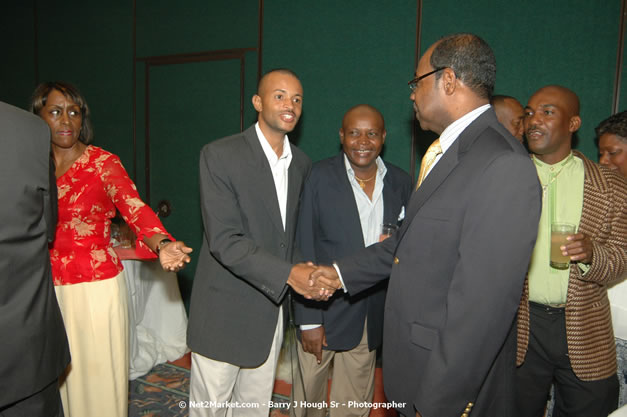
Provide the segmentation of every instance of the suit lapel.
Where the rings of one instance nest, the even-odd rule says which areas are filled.
[[[406,218],[399,231],[399,242],[414,219],[417,213],[422,206],[439,187],[458,164],[459,141],[457,139],[435,166],[418,189],[412,193],[406,211]]]
[[[273,224],[279,231],[284,232],[278,200],[272,172],[268,161],[259,141],[254,125],[243,133],[252,151],[255,168],[251,174],[259,177],[257,182],[259,189],[256,191],[263,196],[261,204],[265,207]],[[289,203],[289,190],[290,186],[289,182],[292,175],[288,175],[288,205]]]
[[[286,211],[286,233],[291,233],[296,231],[294,230],[297,218],[297,213],[302,185],[306,174],[295,151],[295,147],[290,143],[292,154],[292,159],[288,171],[288,189]]]
[[[361,225],[359,212],[352,186],[348,178],[344,160],[344,154],[341,152],[333,161],[334,170],[332,171],[333,179],[331,187],[334,194],[335,203],[338,208],[337,215],[340,220],[338,222],[345,231],[348,238],[355,241],[355,246],[359,245],[365,247]]]
[[[440,186],[455,168],[458,164],[460,159],[470,148],[480,133],[488,126],[494,123],[498,123],[494,111],[490,108],[483,113],[476,119],[465,129],[461,133],[431,171],[422,184],[419,189],[413,192],[408,205],[406,220],[403,223],[398,235],[400,240],[406,231],[420,209],[430,197]]]

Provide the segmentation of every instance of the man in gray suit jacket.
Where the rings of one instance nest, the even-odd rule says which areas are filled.
[[[48,243],[53,240],[56,221],[56,185],[53,165],[50,158],[50,132],[45,122],[38,117],[0,101],[0,239],[0,333],[3,339],[0,345],[0,416],[58,417],[63,415],[58,386],[58,378],[70,361],[69,349],[62,318],[57,302],[52,282]]]
[[[507,417],[514,416],[515,316],[521,296],[525,275],[536,236],[541,204],[541,192],[534,166],[521,144],[499,123],[489,103],[495,81],[496,63],[490,47],[474,34],[460,34],[445,37],[430,47],[420,59],[415,77],[410,83],[415,112],[422,128],[439,134],[439,147],[434,143],[423,162],[424,180],[410,199],[406,217],[398,233],[380,244],[364,249],[365,253],[336,262],[347,292],[355,295],[390,275],[384,321],[383,368],[386,396],[404,416],[440,417],[464,416]],[[322,273],[336,281],[327,280],[326,285],[337,285],[337,273],[333,267],[325,267],[312,278]],[[426,161],[431,154],[437,155],[434,166]]]
[[[293,265],[295,232],[299,198],[305,177],[309,174],[311,163],[308,157],[289,142],[286,134],[294,129],[301,114],[303,93],[301,83],[293,72],[281,68],[263,75],[252,101],[258,113],[258,122],[242,133],[212,142],[203,148],[200,159],[200,186],[204,236],[192,292],[188,332],[188,344],[192,351],[190,398],[190,416],[199,416],[230,415],[267,416],[283,334],[283,306],[288,285],[302,293],[309,291],[307,280],[312,268],[303,264]],[[256,408],[237,408],[250,405]]]
[[[372,106],[362,104],[349,109],[344,116],[339,134],[343,150],[338,155],[315,163],[303,191],[297,236],[298,245],[304,259],[316,263],[330,264],[335,259],[351,254],[382,239],[382,224],[397,226],[402,218],[411,190],[411,178],[405,171],[379,158],[386,136],[386,130],[382,114]],[[367,403],[373,399],[376,350],[382,343],[383,316],[386,282],[382,282],[354,297],[337,293],[328,302],[320,303],[296,296],[294,306],[295,323],[300,325],[300,341],[298,351],[303,378],[304,395],[294,398],[319,405],[329,400],[339,405],[328,409],[331,417],[368,415],[370,409],[366,406],[346,406],[351,401]],[[327,406],[312,408],[299,407],[294,410],[306,417],[327,416]],[[327,398],[328,376],[332,375],[331,393]]]

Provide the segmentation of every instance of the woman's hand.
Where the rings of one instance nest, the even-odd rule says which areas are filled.
[[[176,272],[183,268],[185,264],[190,262],[191,258],[188,254],[192,252],[192,248],[186,246],[183,241],[176,241],[172,242],[169,242],[160,247],[159,258],[162,268],[167,271]]]

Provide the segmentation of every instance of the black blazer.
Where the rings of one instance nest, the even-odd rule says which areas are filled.
[[[280,307],[288,288],[286,284],[292,265],[299,198],[304,180],[312,167],[309,158],[295,146],[291,145],[292,159],[288,173],[288,190],[285,232],[282,223],[272,172],[255,130],[252,126],[244,132],[212,142],[202,149],[200,157],[200,191],[204,230],[204,236],[192,290],[188,330],[188,345],[192,351],[215,360],[226,362],[242,367],[254,367],[263,363],[269,355]]]
[[[347,175],[344,160],[344,153],[340,152],[337,156],[317,162],[313,167],[311,174],[306,182],[301,202],[297,233],[297,241],[304,260],[322,264],[330,264],[335,260],[353,253],[365,247],[359,214],[353,191]],[[368,318],[368,342],[370,350],[376,349],[382,343],[383,311],[387,282],[382,282],[353,297],[338,291],[328,302],[317,302],[295,295],[294,311],[296,324],[323,324],[328,346],[323,348],[330,350],[349,350],[358,345],[362,336],[364,323]],[[399,224],[398,219],[403,208],[403,213],[411,192],[411,178],[404,170],[386,162],[387,172],[383,182],[384,217],[383,223]]]
[[[0,408],[25,398],[39,391],[58,378],[69,362],[70,358],[67,340],[52,281],[48,245],[54,235],[56,223],[56,182],[50,160],[50,132],[47,125],[39,117],[7,104],[0,102],[0,207],[0,336]]]
[[[380,244],[367,248],[366,252],[338,262],[349,293],[357,293],[390,275],[385,311],[383,358],[385,391],[389,400],[404,403],[399,410],[409,417],[417,410],[425,417],[460,416],[467,407],[473,412],[469,415],[506,417],[514,415],[515,314],[520,300],[526,272],[536,237],[541,205],[541,191],[534,166],[523,147],[499,124],[493,110],[489,109],[468,126],[443,156],[410,200],[405,221],[396,235]]]

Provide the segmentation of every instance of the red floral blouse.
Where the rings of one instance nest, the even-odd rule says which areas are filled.
[[[157,233],[169,235],[156,215],[140,198],[133,183],[117,156],[98,147],[88,146],[84,152],[62,176],[57,179],[58,195],[58,219],[55,238],[50,251],[54,285],[66,285],[107,279],[116,276],[123,268],[110,242],[110,229],[111,219],[116,215],[116,207],[137,236],[136,250],[142,257],[157,257],[142,240],[144,236],[149,237]]]

